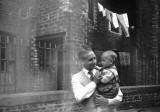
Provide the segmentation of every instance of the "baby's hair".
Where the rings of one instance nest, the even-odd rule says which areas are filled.
[[[110,57],[112,60],[114,65],[116,63],[118,55],[117,57],[117,55],[114,51],[110,50],[106,51],[102,54],[105,54],[106,57]]]
[[[78,57],[80,60],[84,60],[85,58],[85,54],[86,54],[91,51],[92,51],[91,47],[87,46],[82,46],[79,51],[78,53]]]

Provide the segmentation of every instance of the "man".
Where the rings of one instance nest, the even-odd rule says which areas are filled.
[[[78,54],[78,56],[81,62],[83,67],[81,71],[77,73],[72,76],[72,87],[75,98],[78,103],[82,104],[83,108],[85,112],[96,112],[96,106],[93,99],[93,94],[96,88],[96,85],[98,82],[99,73],[92,70],[95,68],[97,60],[96,61],[96,57],[93,51],[88,47],[84,47],[83,50],[82,48]],[[93,76],[94,73],[94,78]]]

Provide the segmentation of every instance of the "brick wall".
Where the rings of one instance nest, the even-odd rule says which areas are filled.
[[[2,25],[0,25],[0,30],[10,32],[15,33],[16,29],[12,29],[15,28],[16,28],[19,20],[18,16],[19,8],[17,7],[18,3],[18,1],[12,2],[14,1],[9,1],[1,0],[0,2],[1,8],[0,6],[1,11],[0,12],[1,13],[0,17],[1,15],[0,20]]]
[[[139,41],[145,42],[143,43],[138,42],[140,43],[138,44],[141,44],[141,49],[143,49],[143,51],[144,55],[153,56],[158,56],[158,41],[159,41],[157,37],[158,37],[159,27],[158,23],[159,19],[159,11],[158,0],[153,0],[145,1],[143,0],[138,2],[139,4],[137,15],[138,19],[137,20],[137,25],[138,37]],[[147,17],[150,20],[146,20]],[[151,8],[148,8],[149,7]]]
[[[32,45],[31,40],[34,40],[36,36],[38,36],[57,32],[57,33],[63,31],[58,27],[61,27],[60,22],[65,21],[64,17],[63,20],[58,18],[61,18],[61,15],[57,16],[55,16],[57,14],[63,14],[58,10],[60,9],[54,11],[54,7],[56,8],[60,8],[60,6],[63,6],[63,3],[54,1],[57,5],[52,6],[54,3],[44,0],[17,0],[13,1],[9,0],[1,0],[0,3],[1,7],[0,8],[0,23],[1,21],[0,27],[0,31],[12,33],[15,37],[14,42],[15,52],[14,50],[15,56],[15,66],[12,68],[7,68],[9,69],[13,69],[13,73],[12,75],[9,71],[9,75],[6,75],[3,77],[5,81],[5,87],[4,85],[0,85],[4,90],[0,92],[0,94],[17,93],[21,92],[36,91],[40,91],[51,90],[53,87],[53,82],[54,78],[53,76],[52,78],[50,74],[39,73],[41,74],[35,75],[34,71],[32,71],[31,60],[31,52],[32,54],[31,47]],[[12,79],[10,81],[10,78],[14,78],[15,83],[11,86],[8,85]],[[44,27],[46,28],[40,26],[46,26],[46,22],[45,17],[49,17],[48,24],[51,26]],[[56,13],[53,15],[46,16],[49,12],[51,14]],[[45,10],[45,14],[43,16],[42,14]],[[51,22],[56,22],[57,24],[53,23],[52,25]],[[53,18],[54,15],[55,17],[55,21]],[[56,32],[52,31],[55,30],[56,28]],[[45,8],[50,8],[49,10]],[[39,30],[39,29],[43,29],[44,30]],[[16,88],[13,90],[11,89]],[[51,11],[52,9],[53,13]]]
[[[6,86],[2,85],[5,89],[3,90],[6,90],[1,92],[3,93],[13,93],[23,91],[25,91],[24,88],[28,88],[28,86],[30,83],[28,80],[29,74],[30,76],[29,68],[30,64],[29,53],[30,39],[34,30],[36,13],[32,13],[34,12],[38,12],[34,9],[37,8],[36,1],[28,0],[29,1],[21,0],[17,0],[13,1],[9,0],[1,0],[0,3],[1,4],[0,11],[0,20],[1,24],[0,25],[0,29],[2,32],[6,32],[10,33],[14,35],[13,47],[15,47],[14,53],[15,53],[15,66],[12,68],[7,68],[9,69],[13,69],[13,74],[9,72],[9,75],[5,75],[4,77],[4,81],[6,78]],[[9,83],[10,79],[8,78],[15,78],[14,89],[15,87],[14,91],[11,91],[13,87],[11,87],[7,85],[7,80]],[[25,73],[25,75],[21,75],[24,73]]]
[[[28,93],[13,94],[7,95],[1,95],[0,98],[1,102],[0,103],[0,112],[80,112],[84,109],[75,104],[75,101],[71,92],[67,91],[48,91],[48,92]],[[131,86],[133,87],[122,87],[122,91],[124,94],[124,98],[122,103],[118,109],[120,110],[132,108],[139,108],[156,106],[160,106],[160,86],[139,86],[135,87]]]
[[[39,15],[39,20],[37,24],[37,36],[42,35],[48,34],[52,34],[60,32],[67,32],[67,28],[70,26],[69,21],[70,4],[69,0],[53,0],[55,1],[47,0],[40,0],[40,6],[39,13],[38,17]]]
[[[16,58],[16,66],[14,67],[15,83],[14,88],[16,88],[12,93],[18,92],[37,91],[51,90],[53,87],[53,83],[55,79],[49,74],[41,73],[37,75],[34,71],[32,71],[33,66],[32,65],[31,54],[33,54],[36,52],[32,52],[31,46],[34,46],[34,41],[36,36],[41,36],[45,35],[56,34],[60,32],[67,32],[69,33],[70,26],[69,21],[70,23],[70,19],[69,6],[68,1],[64,0],[58,1],[60,0],[52,0],[54,1],[48,0],[17,0],[13,2],[14,1],[8,0],[1,0],[0,3],[1,7],[0,8],[0,17],[0,23],[1,21],[0,29],[1,31],[8,32],[14,34],[15,38],[14,42]],[[5,93],[9,93],[10,87],[6,86],[5,89]],[[67,54],[64,54],[64,58],[65,58]],[[65,76],[71,75],[67,72],[65,72],[69,75]],[[67,36],[62,37],[65,39],[66,37]],[[68,57],[65,59],[68,60]],[[10,76],[6,76],[6,78],[8,77]],[[69,62],[64,62],[67,63]]]
[[[70,89],[71,85],[70,84],[70,78],[71,74],[73,74],[77,72],[81,67],[82,66],[78,64],[77,53],[79,48],[83,45],[88,43],[88,32],[91,26],[91,24],[90,26],[91,21],[88,17],[88,1],[86,0],[69,0],[68,2],[66,1],[63,3],[67,4],[68,7],[67,11],[66,9],[64,10],[63,8],[63,12],[68,15],[65,16],[65,21],[62,21],[66,24],[65,26],[67,34],[66,38],[64,40],[65,47],[64,54],[64,78],[65,80],[63,81],[64,89]]]
[[[155,85],[149,86],[146,85],[142,86],[134,86],[122,87],[122,91],[124,94],[124,98],[122,103],[120,107],[120,109],[131,108],[141,108],[146,107],[159,106],[160,104],[159,86],[153,86]]]
[[[37,74],[32,70],[33,66],[31,54],[36,54],[36,49],[34,48],[35,44],[36,37],[55,34],[63,32],[67,33],[63,38],[63,45],[58,48],[63,51],[63,81],[62,81],[64,89],[70,89],[70,78],[71,74],[75,73],[81,67],[78,64],[76,55],[77,53],[77,49],[82,45],[87,43],[87,37],[88,25],[90,21],[88,18],[88,4],[87,0],[33,0],[17,0],[14,2],[10,0],[0,0],[1,6],[1,14],[0,23],[1,21],[0,30],[3,31],[12,33],[16,36],[14,45],[16,46],[15,55],[16,53],[16,65],[14,69],[16,81],[15,85],[14,85],[16,89],[12,92],[17,92],[38,91],[49,90],[54,87],[52,87],[54,78],[52,79],[50,74],[42,73]],[[7,89],[10,87],[6,87]]]
[[[56,0],[52,1],[48,0],[40,0],[40,5],[39,20],[37,24],[37,33],[36,31],[37,36],[52,34],[62,32],[66,32],[66,36],[63,39],[63,45],[58,47],[63,51],[63,79],[62,81],[63,89],[70,89],[71,85],[70,84],[70,80],[71,74],[73,74],[77,72],[78,69],[79,71],[80,66],[77,61],[77,55],[78,48],[85,44],[87,44],[88,32],[90,26],[89,25],[91,21],[88,18],[88,1],[86,0]]]
[[[159,9],[158,0],[152,0],[144,1],[146,0],[142,0],[138,2],[137,17],[137,29],[136,27],[137,35],[137,41],[138,45],[137,50],[138,50],[137,54],[136,72],[137,76],[136,83],[139,84],[159,84],[159,80],[158,76],[159,72],[159,64],[157,63],[160,63],[159,58],[159,51],[158,53],[159,47],[159,34],[160,28],[158,22],[159,24]],[[152,68],[154,68],[154,70],[152,71],[150,66],[151,66],[152,63]]]

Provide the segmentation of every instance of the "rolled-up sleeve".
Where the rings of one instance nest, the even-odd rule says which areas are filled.
[[[76,100],[79,102],[87,98],[88,98],[94,93],[96,86],[95,82],[92,81],[85,86],[83,86],[80,82],[80,80],[78,76],[77,75],[73,75],[72,78],[72,82],[71,80],[73,92]]]
[[[123,94],[120,88],[119,89],[117,96],[116,96],[112,99],[108,99],[108,103],[110,104],[114,104],[116,102],[121,102],[123,98]]]

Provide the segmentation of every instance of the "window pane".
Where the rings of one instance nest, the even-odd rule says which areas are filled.
[[[5,43],[6,42],[6,38],[2,35],[1,36],[1,43]]]
[[[6,71],[7,71],[7,62],[5,61],[1,61],[0,65],[1,64],[0,68],[1,66],[0,71],[2,72],[3,70],[3,72]]]
[[[6,43],[0,43],[0,47],[3,48],[5,48],[6,47]]]
[[[0,59],[6,59],[6,48],[1,48],[1,52],[0,55],[1,53],[0,57],[1,55]]]

